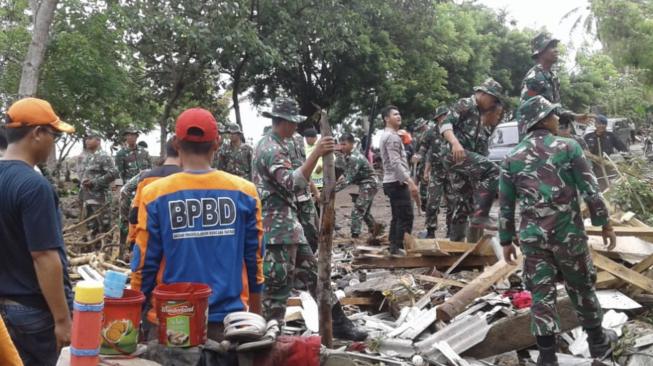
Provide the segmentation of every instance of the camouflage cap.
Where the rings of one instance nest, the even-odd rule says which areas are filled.
[[[231,133],[242,133],[240,126],[237,124],[229,124],[227,127],[226,132]]]
[[[140,133],[136,128],[132,126],[128,126],[122,133],[123,136],[127,134],[140,134]]]
[[[91,138],[97,138],[101,139],[102,137],[102,136],[99,131],[90,129],[87,129],[84,136],[84,139]]]
[[[272,110],[269,112],[263,112],[261,116],[268,118],[272,118],[276,117],[295,123],[300,123],[306,120],[306,116],[299,115],[299,112],[297,104],[293,99],[280,97],[275,99],[273,103]]]
[[[553,104],[543,97],[538,95],[528,100],[522,104],[516,112],[516,116],[520,135],[525,135],[535,125],[561,106],[558,104]]]
[[[487,78],[483,83],[479,85],[474,87],[474,92],[480,91],[493,96],[500,100],[503,98],[503,88],[501,84],[496,81],[492,78]]]
[[[419,118],[415,120],[414,125],[414,129],[416,130],[421,128],[427,125],[428,121],[426,119],[422,118]]]
[[[442,105],[438,107],[437,107],[435,111],[433,119],[436,119],[441,116],[447,114],[449,110],[448,109],[446,105]]]
[[[560,40],[553,38],[551,34],[547,32],[541,32],[533,38],[531,42],[532,52],[532,57],[536,57],[545,50],[546,50],[548,46],[552,43],[557,44]]]

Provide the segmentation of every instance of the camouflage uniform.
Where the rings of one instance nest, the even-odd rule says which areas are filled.
[[[120,177],[124,183],[142,171],[152,167],[151,161],[148,151],[138,145],[134,148],[125,147],[116,154],[115,160],[115,164],[120,174]]]
[[[243,142],[238,146],[234,146],[228,141],[222,145],[217,153],[213,162],[213,167],[238,176],[251,181],[252,179],[252,170],[251,165],[253,154],[253,148]],[[227,132],[231,134],[236,133],[241,134],[240,127],[237,125],[230,125]]]
[[[537,64],[530,69],[525,76],[522,82],[522,87],[520,99],[520,104],[525,102],[531,98],[540,95],[552,103],[560,103],[560,82],[555,70],[546,70],[541,64]],[[541,32],[532,41],[532,57],[536,57],[553,43],[557,44],[560,40],[554,39],[548,32]],[[561,123],[567,123],[573,120],[573,112],[558,106],[556,112],[562,118]],[[518,123],[519,135],[521,140],[525,136],[526,132],[525,127]]]
[[[85,213],[85,217],[89,217],[93,215],[95,211],[106,204],[111,202],[110,189],[110,185],[119,175],[110,156],[98,149],[96,152],[87,151],[82,164],[80,183],[87,181],[91,182],[91,188],[85,188],[82,183],[80,190],[80,195]],[[106,208],[98,219],[89,221],[87,226],[93,235],[108,231],[111,225],[111,208]]]
[[[453,240],[461,240],[460,235],[464,230],[464,226],[467,222],[467,218],[471,215],[475,218],[487,218],[498,188],[499,167],[487,158],[489,141],[494,128],[489,128],[481,124],[481,114],[474,95],[470,97],[459,100],[452,108],[449,114],[440,126],[440,132],[443,133],[448,130],[452,130],[459,142],[465,150],[465,159],[459,163],[454,162],[450,144],[445,142],[442,146],[440,154],[444,168],[448,170],[451,187],[451,191],[447,196],[448,203],[453,209],[451,221],[452,228],[456,225],[457,230],[452,230]],[[480,86],[475,87],[475,91],[481,91],[493,95],[500,96],[502,88],[496,81],[489,79]]]
[[[359,186],[359,193],[354,204],[351,215],[351,234],[356,236],[360,235],[363,221],[366,223],[369,233],[373,233],[376,223],[370,211],[375,196],[378,190],[378,182],[373,168],[369,162],[358,149],[354,149],[351,154],[345,157],[346,165],[344,175],[344,179],[336,185],[336,191],[340,191],[350,184],[355,184]]]
[[[509,245],[517,240],[525,257],[524,271],[525,283],[533,296],[531,332],[537,336],[547,336],[560,332],[559,318],[556,309],[556,280],[563,280],[582,326],[586,329],[600,327],[602,318],[602,312],[594,290],[596,275],[589,251],[578,199],[579,191],[589,208],[593,225],[601,226],[607,223],[609,218],[608,211],[603,201],[596,181],[580,147],[574,140],[555,136],[545,129],[535,129],[527,134],[521,143],[508,154],[501,167],[500,194],[500,245]],[[522,123],[529,129],[559,106],[549,103],[544,97],[537,97],[520,106]],[[521,210],[521,219],[519,233],[515,228],[515,205],[518,200]]]
[[[293,158],[298,159],[297,151],[303,150],[303,143],[297,147],[288,139],[284,139],[272,131],[268,131],[256,145],[253,162],[253,179],[261,200],[264,232],[263,240],[266,247],[264,262],[264,272],[266,288],[263,298],[264,316],[268,319],[274,319],[283,322],[287,300],[292,289],[308,289],[312,295],[316,297],[317,278],[316,271],[317,261],[307,241],[300,221],[296,196],[306,192],[309,183],[302,174],[294,167]],[[276,99],[271,113],[262,113],[267,117],[279,117],[292,122],[299,123],[304,119],[297,115],[297,108],[294,101],[286,99]]]
[[[136,147],[132,148],[125,146],[115,155],[115,163],[124,185],[132,178],[137,175],[142,171],[152,167],[150,156],[146,149],[136,144]],[[120,230],[120,242],[121,246],[124,246],[128,232],[129,225],[127,216],[121,213],[120,216],[119,226]],[[135,130],[130,128],[123,133],[139,133]]]
[[[296,194],[296,199],[298,210],[299,221],[302,226],[305,236],[313,253],[317,253],[318,243],[318,218],[317,209],[311,195],[310,187],[308,186],[300,192]],[[287,140],[290,157],[293,169],[297,169],[303,165],[306,160],[306,152],[303,137],[296,132],[292,138]]]
[[[442,154],[443,150],[443,146],[446,142],[441,135],[438,125],[434,124],[428,128],[420,139],[418,153],[422,157],[423,166],[429,163],[431,167],[427,187],[427,195],[425,203],[425,225],[428,232],[434,232],[437,228],[437,220],[442,199],[445,194],[451,190],[447,171],[443,164],[444,156]],[[435,119],[449,112],[446,107],[439,107],[436,111]],[[451,213],[453,212],[453,207],[449,207],[449,202],[447,199],[447,225],[449,225]],[[424,175],[422,171],[421,176]]]
[[[418,118],[415,122],[415,126],[413,134],[413,139],[415,142],[415,146],[414,151],[417,152],[424,146],[424,138],[429,130],[433,125],[423,118]],[[419,209],[426,212],[426,206],[428,191],[427,187],[428,183],[424,178],[424,173],[426,162],[423,158],[417,164],[416,172],[417,176],[416,183],[419,183],[420,195],[422,205]]]

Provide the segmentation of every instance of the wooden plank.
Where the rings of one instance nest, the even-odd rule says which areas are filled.
[[[610,273],[605,271],[597,273],[596,288],[618,288],[624,285],[624,282]],[[653,266],[653,255],[650,255],[645,259],[638,263],[634,265],[631,269],[636,272],[641,273],[647,270]]]
[[[430,276],[424,275],[417,274],[413,275],[416,280],[428,282],[442,285],[443,286],[453,286],[461,288],[465,286],[466,284],[455,280],[444,278]]]
[[[528,311],[512,317],[501,319],[493,323],[485,339],[480,343],[462,353],[462,356],[480,359],[507,352],[523,349],[535,345],[536,338],[530,332],[531,313]],[[573,307],[568,297],[558,298],[557,305],[557,311],[561,321],[561,332],[564,333],[580,325]]]
[[[619,278],[649,293],[653,293],[653,280],[635,271],[617,263],[602,255],[592,250],[592,258],[595,266],[606,271]]]
[[[646,240],[653,240],[653,228],[649,227],[640,227],[618,226],[613,226],[616,236],[634,236]],[[585,228],[587,235],[601,235],[602,231],[601,227],[590,226]]]
[[[457,261],[457,256],[438,257],[432,256],[408,256],[398,257],[370,258],[354,258],[352,265],[359,269],[392,268],[412,268],[435,267],[441,270],[449,267]],[[496,257],[485,256],[469,255],[459,266],[460,268],[481,267],[487,265],[491,265],[497,262]]]
[[[464,253],[475,246],[475,243],[458,242],[441,239],[418,239],[410,235],[406,234],[404,240],[405,248],[408,253],[413,253],[417,254],[422,253],[431,253],[434,251],[439,251],[450,254],[459,253]],[[496,256],[491,246],[481,247],[474,250],[471,254],[482,256]]]
[[[515,265],[511,265],[502,260],[487,268],[476,278],[455,294],[437,307],[437,320],[448,321],[464,311],[467,306],[486,291],[500,279],[515,271],[520,266],[523,261],[523,256],[519,255]]]
[[[485,235],[472,247],[471,247],[459,257],[457,261],[453,264],[446,270],[445,275],[449,275],[452,271],[474,251],[478,251],[482,248],[487,246],[487,244],[491,241],[492,237],[491,235]]]

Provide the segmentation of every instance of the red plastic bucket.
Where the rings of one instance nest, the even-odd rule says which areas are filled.
[[[208,285],[197,283],[187,283],[161,284],[156,287],[153,292],[154,305],[159,325],[159,343],[172,347],[190,347],[204,344],[207,339],[208,307],[208,299],[212,291]]]
[[[104,302],[104,318],[101,332],[102,342],[100,353],[106,355],[132,354],[136,350],[138,341],[141,317],[142,307],[145,297],[142,292],[125,288],[122,298],[113,298],[105,297]]]

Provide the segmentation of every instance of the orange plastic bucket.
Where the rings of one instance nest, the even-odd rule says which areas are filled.
[[[122,298],[113,298],[105,297],[104,318],[101,332],[102,342],[100,353],[106,355],[111,355],[130,354],[136,351],[138,341],[142,308],[145,298],[144,294],[139,291],[129,289],[125,289]]]
[[[211,288],[206,284],[184,282],[186,283],[161,284],[156,287],[153,292],[154,305],[159,325],[159,343],[171,347],[190,347],[204,344],[207,339],[208,307],[208,299],[212,292]]]

